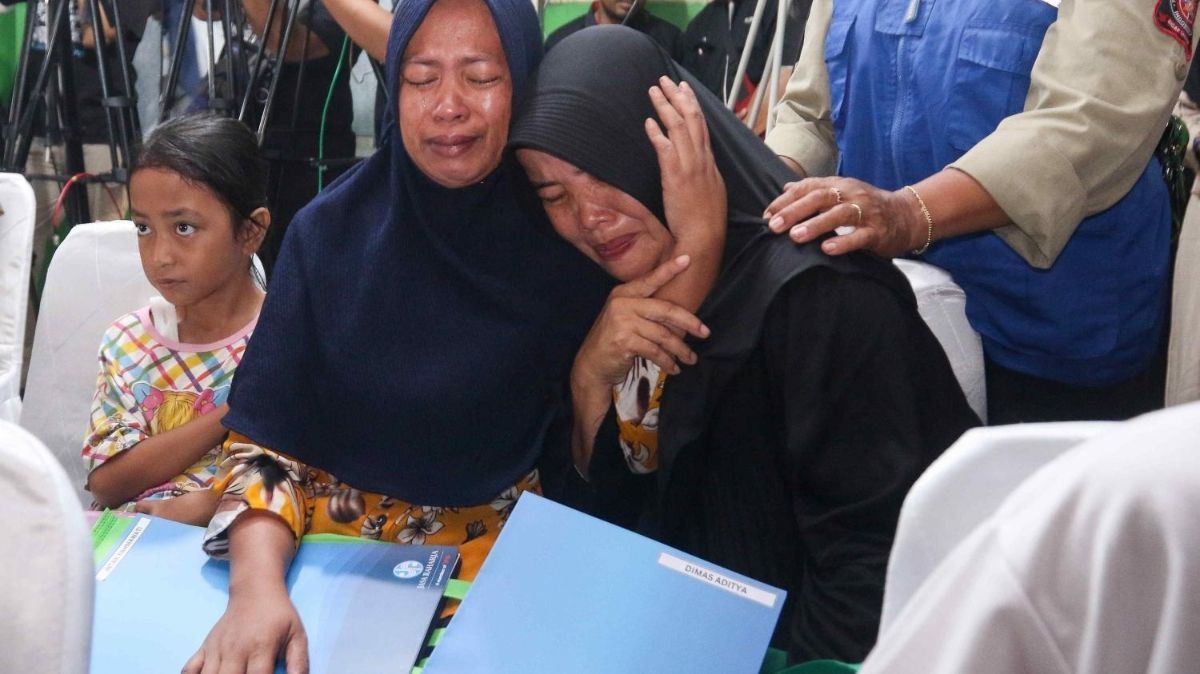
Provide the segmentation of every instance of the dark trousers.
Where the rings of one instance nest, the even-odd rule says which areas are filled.
[[[1032,422],[1083,420],[1124,420],[1162,407],[1164,403],[1165,365],[1165,348],[1161,348],[1149,368],[1129,379],[1112,385],[1096,387],[1077,386],[1031,376],[1005,368],[985,357],[989,425]]]

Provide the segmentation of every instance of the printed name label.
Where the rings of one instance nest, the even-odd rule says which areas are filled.
[[[150,523],[151,519],[143,517],[138,520],[130,532],[113,553],[108,560],[96,575],[96,581],[103,581],[114,571],[116,567],[137,541]]]
[[[774,607],[777,600],[776,594],[749,585],[713,570],[679,558],[664,552],[659,554],[658,563],[664,567],[722,589],[770,608]]]

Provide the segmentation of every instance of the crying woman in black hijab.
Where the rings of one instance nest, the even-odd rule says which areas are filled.
[[[788,599],[772,642],[798,661],[821,658],[861,661],[875,640],[887,559],[901,502],[912,483],[939,453],[976,422],[942,350],[920,317],[907,280],[889,263],[868,255],[826,257],[816,243],[800,246],[770,235],[760,215],[790,174],[762,142],[644,35],[622,27],[596,27],[579,32],[559,44],[543,61],[533,90],[518,110],[509,143],[534,184],[556,232],[619,281],[577,356],[571,376],[574,411],[573,452],[579,474],[589,479],[596,513],[639,528],[669,544],[788,591]]]

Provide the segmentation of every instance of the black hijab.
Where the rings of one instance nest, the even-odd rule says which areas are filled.
[[[594,26],[578,32],[560,42],[542,63],[531,92],[518,107],[509,143],[512,148],[526,147],[546,152],[633,196],[664,221],[661,181],[655,150],[644,133],[643,119],[657,117],[647,92],[664,75],[690,84],[705,116],[715,161],[727,187],[728,227],[720,277],[696,314],[713,330],[710,339],[691,343],[700,361],[668,379],[661,402],[659,444],[659,506],[644,523],[650,533],[670,539],[654,516],[686,486],[671,484],[672,467],[682,451],[703,435],[721,391],[758,344],[766,311],[780,290],[797,275],[818,266],[844,273],[865,274],[877,279],[915,310],[915,299],[905,278],[889,263],[868,253],[830,258],[820,251],[819,241],[797,246],[786,237],[771,234],[760,214],[795,175],[700,82],[677,64],[647,36],[622,26]],[[608,433],[615,430],[615,424],[605,424]]]
[[[452,506],[484,503],[515,482],[534,465],[561,404],[560,392],[576,348],[599,308],[608,284],[582,256],[552,235],[521,171],[508,160],[480,183],[461,189],[442,188],[419,171],[403,149],[394,108],[387,110],[380,149],[333,184],[297,216],[288,231],[255,334],[235,378],[226,426],[264,445],[329,472],[354,487],[422,504]],[[541,57],[540,29],[529,0],[484,0],[496,24],[516,90],[526,82]],[[402,54],[434,0],[405,0],[396,11],[388,46],[388,87],[398,92]]]
[[[664,74],[676,82],[687,81],[695,92],[707,120],[716,163],[727,185],[731,237],[726,253],[735,253],[747,244],[747,237],[765,230],[760,214],[781,190],[783,184],[796,176],[697,80],[674,61],[659,45],[638,31],[621,26],[593,26],[573,34],[559,43],[567,47],[560,54],[557,45],[540,67],[533,88],[518,106],[509,143],[510,147],[526,147],[546,152],[633,196],[664,222],[661,180],[655,151],[646,136],[642,123],[647,117],[658,119],[647,92]]]

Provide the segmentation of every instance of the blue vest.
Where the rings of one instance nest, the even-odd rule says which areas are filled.
[[[1041,0],[836,0],[825,46],[835,131],[840,153],[839,173],[891,191],[922,180],[951,163],[996,128],[1002,119],[1023,110],[1031,72],[1047,28],[1056,20],[1057,10]],[[967,294],[967,317],[982,337],[987,357],[1006,368],[1075,385],[1105,385],[1131,377],[1146,368],[1159,344],[1166,308],[1170,226],[1169,200],[1158,161],[1153,157],[1129,193],[1109,209],[1084,219],[1050,270],[1034,269],[992,232],[970,235],[936,243],[925,256],[928,261],[949,271]]]

